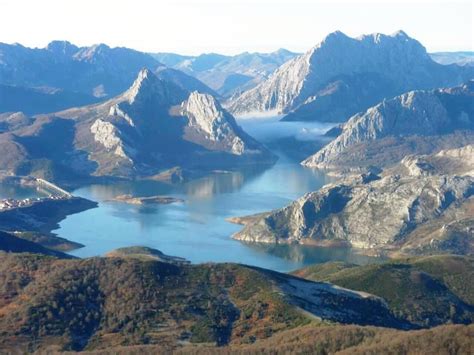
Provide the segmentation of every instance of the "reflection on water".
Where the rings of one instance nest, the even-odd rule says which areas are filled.
[[[259,252],[272,255],[300,264],[305,265],[335,261],[343,261],[354,264],[362,265],[377,262],[382,262],[383,258],[376,258],[358,253],[358,251],[353,249],[340,247],[320,247],[314,246],[292,245],[282,244],[278,245],[272,244],[262,244],[244,243],[250,248]]]
[[[142,245],[158,249],[168,254],[184,257],[194,262],[236,262],[284,271],[295,269],[308,264],[332,260],[342,260],[357,263],[365,263],[373,259],[358,256],[348,249],[328,249],[303,246],[288,246],[248,245],[229,238],[242,227],[226,222],[226,218],[256,213],[284,206],[305,193],[316,189],[328,182],[328,178],[320,173],[304,168],[282,156],[275,166],[264,169],[244,169],[232,172],[218,173],[187,183],[174,185],[153,181],[123,182],[111,185],[93,185],[76,190],[75,194],[100,202],[99,208],[70,216],[61,223],[61,228],[56,231],[60,236],[80,242],[87,247],[73,251],[74,255],[84,257],[103,254],[116,248],[134,245]],[[111,201],[114,197],[122,194],[132,194],[138,196],[165,195],[183,199],[186,202],[167,205],[139,206]]]
[[[101,255],[115,248],[136,245],[142,245],[158,249],[167,254],[183,257],[193,262],[236,262],[283,271],[293,270],[308,264],[332,260],[340,260],[358,263],[365,263],[373,259],[358,256],[349,249],[333,248],[327,249],[304,246],[287,246],[249,245],[231,239],[231,235],[242,227],[226,222],[226,218],[247,215],[282,207],[306,193],[317,189],[329,181],[325,175],[302,167],[297,161],[292,161],[280,153],[280,158],[274,166],[240,169],[235,171],[217,173],[186,183],[174,185],[155,181],[141,181],[87,186],[74,191],[74,194],[100,202],[98,208],[67,217],[56,232],[59,236],[83,243],[84,247],[71,253],[81,257]],[[114,197],[125,194],[140,196],[166,195],[182,199],[186,202],[167,205],[139,206],[112,201]],[[266,135],[269,127],[278,131],[292,131],[296,135],[304,124],[281,123],[256,122],[246,121],[248,132],[262,141],[262,134]],[[318,128],[311,122],[311,129],[316,132]]]
[[[189,198],[194,198],[198,199],[209,198],[217,194],[229,193],[237,191],[243,186],[245,181],[248,181],[264,172],[264,168],[256,169],[258,168],[249,168],[241,171],[225,172],[216,173],[188,183],[184,185],[184,194]]]

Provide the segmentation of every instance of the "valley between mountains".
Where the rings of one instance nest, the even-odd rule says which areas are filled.
[[[60,353],[121,354],[156,353],[211,354],[379,354],[471,354],[474,345],[474,68],[470,53],[429,53],[421,43],[404,32],[367,34],[354,38],[336,30],[302,55],[282,49],[269,53],[181,55],[174,53],[148,53],[100,44],[82,48],[66,41],[53,41],[43,49],[0,43],[0,353]]]

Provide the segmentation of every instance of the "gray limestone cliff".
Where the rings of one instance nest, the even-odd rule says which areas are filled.
[[[293,243],[325,245],[330,244],[343,244],[364,249],[412,254],[428,254],[436,252],[449,252],[465,254],[473,254],[474,247],[474,175],[470,175],[474,167],[471,145],[459,149],[446,151],[431,156],[407,157],[391,171],[385,171],[379,176],[373,174],[360,177],[351,176],[340,182],[327,185],[318,191],[309,193],[285,207],[259,216],[243,218],[241,222],[246,226],[233,236],[237,239],[248,242],[277,243]],[[457,166],[456,170],[445,175],[446,166],[450,169]]]
[[[224,110],[213,96],[195,91],[190,93],[174,83],[161,79],[149,70],[143,69],[127,91],[103,103],[75,108],[51,114],[27,118],[20,114],[0,116],[0,129],[4,126],[5,132],[0,132],[0,141],[7,155],[2,158],[9,172],[27,174],[46,174],[54,181],[61,175],[68,181],[75,177],[82,179],[90,177],[114,177],[129,178],[153,176],[171,168],[180,167],[202,172],[217,169],[227,169],[244,164],[272,164],[277,158],[261,144],[244,132],[230,113]],[[53,142],[50,137],[56,137]]]
[[[301,163],[307,167],[311,167],[340,170],[358,166],[387,166],[401,160],[407,154],[430,154],[442,150],[459,147],[474,142],[474,81],[470,81],[461,86],[453,88],[424,91],[413,91],[382,102],[364,112],[354,115],[342,128],[342,132],[333,140],[319,151]]]
[[[280,67],[264,82],[234,98],[227,103],[229,111],[237,115],[251,115],[256,112],[279,113],[289,114],[283,120],[313,120],[331,122],[341,122],[347,120],[352,115],[373,105],[384,98],[389,98],[410,90],[431,88],[456,85],[474,77],[473,68],[454,66],[444,66],[433,61],[419,42],[409,37],[402,30],[391,35],[375,34],[352,38],[338,31],[328,35],[325,39],[306,53],[291,60]]]

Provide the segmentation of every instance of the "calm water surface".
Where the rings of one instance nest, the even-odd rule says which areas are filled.
[[[75,190],[74,194],[99,202],[98,208],[67,217],[55,232],[60,236],[82,243],[86,246],[70,253],[82,257],[101,255],[115,248],[137,245],[142,245],[158,249],[168,254],[183,257],[195,263],[204,262],[236,262],[254,265],[281,271],[288,271],[308,264],[336,260],[348,261],[363,264],[374,259],[358,255],[349,249],[288,246],[250,245],[231,239],[231,235],[242,227],[226,222],[225,218],[256,213],[284,206],[305,193],[317,189],[329,181],[326,176],[300,166],[298,162],[289,160],[283,153],[277,152],[281,157],[273,167],[265,169],[249,169],[228,173],[215,174],[198,180],[179,185],[148,181],[120,183],[109,185],[92,185]],[[313,123],[280,123],[273,119],[240,121],[241,125],[253,136],[265,142],[287,135],[293,135],[302,139],[315,138],[329,127]],[[135,196],[165,195],[181,198],[186,202],[167,205],[139,206],[111,201],[116,195],[131,194]]]

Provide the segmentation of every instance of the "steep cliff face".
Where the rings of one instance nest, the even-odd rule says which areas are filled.
[[[309,167],[326,168],[334,168],[338,169],[357,165],[386,165],[397,162],[407,154],[423,154],[432,153],[443,149],[456,148],[473,142],[474,136],[474,107],[472,103],[474,99],[474,80],[459,87],[429,91],[412,91],[389,100],[384,101],[362,113],[353,116],[343,127],[342,131],[335,139],[314,155],[305,160],[302,164]],[[386,155],[389,150],[391,155]],[[459,139],[453,139],[456,135]]]
[[[186,101],[182,103],[180,114],[188,118],[188,122],[185,128],[185,137],[190,141],[206,146],[206,148],[214,150],[228,151],[235,155],[252,154],[259,154],[261,149],[261,145],[243,131],[237,124],[234,118],[226,111],[221,106],[213,96],[193,92]]]
[[[190,93],[173,83],[161,79],[145,68],[139,74],[132,86],[122,94],[101,104],[75,108],[19,123],[17,128],[0,136],[12,147],[11,152],[17,146],[28,153],[19,163],[26,171],[30,165],[29,161],[41,159],[43,165],[54,164],[66,165],[72,174],[130,177],[154,175],[163,170],[178,166],[200,170],[226,168],[241,164],[270,163],[275,162],[275,157],[262,145],[246,134],[237,124],[232,116],[220,106],[213,96],[196,92]],[[50,138],[54,136],[61,137],[53,145],[59,149],[42,149],[51,146]],[[11,125],[11,119],[5,118],[5,126],[7,130]]]
[[[245,226],[242,231],[235,234],[234,238],[249,242],[326,244],[341,243],[360,248],[419,254],[429,254],[435,252],[451,252],[469,254],[474,252],[474,219],[472,213],[474,206],[474,178],[470,173],[473,167],[470,155],[470,146],[459,149],[443,152],[430,156],[408,157],[390,171],[383,172],[380,176],[372,175],[359,178],[349,177],[339,183],[327,185],[318,191],[307,194],[286,207],[257,217],[243,219]],[[443,174],[446,169],[456,168],[448,175]],[[462,163],[465,157],[468,162]]]
[[[356,38],[351,38],[339,31],[330,34],[316,46],[306,53],[285,63],[266,81],[229,102],[228,107],[233,114],[248,114],[254,112],[274,111],[280,113],[289,113],[285,120],[344,121],[356,112],[366,109],[386,97],[391,97],[409,90],[430,88],[456,85],[474,76],[474,69],[451,66],[444,66],[432,61],[425,49],[419,42],[409,37],[402,31],[389,35],[378,34],[366,35]]]
[[[327,186],[319,191],[308,194],[283,209],[275,211],[268,216],[246,226],[243,231],[236,234],[234,238],[245,241],[302,243],[314,241],[321,242],[328,240],[343,241],[355,247],[366,248],[379,248],[400,242],[414,229],[419,225],[436,219],[450,208],[456,208],[454,202],[458,204],[467,203],[474,192],[474,179],[470,177],[448,177],[444,176],[416,177],[407,177],[389,176],[367,184],[341,184]]]

